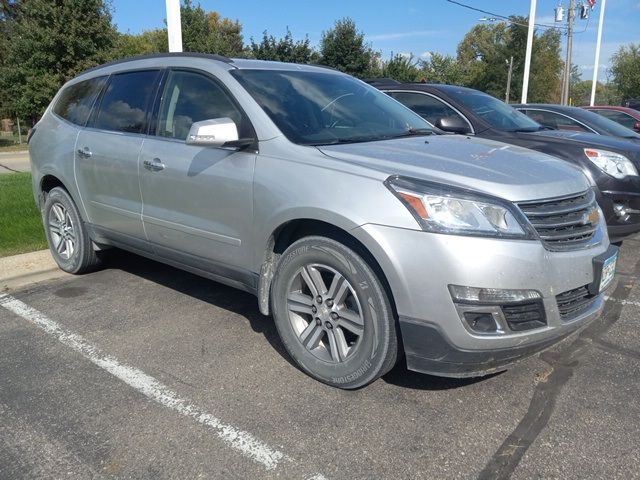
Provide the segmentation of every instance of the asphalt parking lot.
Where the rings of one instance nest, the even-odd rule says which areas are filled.
[[[0,297],[0,436],[0,478],[225,478],[351,479],[356,478],[621,478],[640,478],[640,288],[640,237],[625,242],[604,316],[582,332],[543,354],[526,360],[506,372],[482,379],[452,380],[410,373],[402,365],[367,388],[351,392],[336,390],[316,382],[292,366],[279,341],[271,319],[260,316],[253,296],[138,257],[117,254],[106,270],[32,286]]]

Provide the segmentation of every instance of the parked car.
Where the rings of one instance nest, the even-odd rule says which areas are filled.
[[[392,368],[402,352],[411,370],[453,377],[484,375],[551,345],[593,320],[603,309],[603,293],[613,278],[618,249],[609,245],[605,224],[590,181],[576,167],[537,152],[478,138],[433,135],[429,123],[379,91],[347,75],[320,67],[192,54],[164,55],[115,62],[83,73],[63,87],[39,121],[30,142],[34,195],[42,211],[48,243],[59,267],[70,273],[82,273],[98,266],[103,248],[119,247],[253,293],[263,314],[272,314],[284,346],[303,371],[334,387],[355,388],[368,384]]]
[[[633,99],[628,99],[624,102],[624,106],[632,109],[639,110],[640,110],[640,99],[636,98],[631,98]]]
[[[599,114],[630,129],[635,131],[636,133],[640,133],[640,111],[628,107],[610,106],[584,106],[582,108]]]
[[[554,130],[562,130],[585,133],[593,133],[599,135],[609,136],[618,138],[640,144],[640,136],[631,129],[625,127],[616,122],[596,113],[577,107],[548,104],[514,104],[513,107],[525,114],[541,125]]]
[[[414,83],[406,84],[383,82],[373,82],[373,84],[413,110],[432,124],[444,131],[496,140],[532,149],[558,157],[580,167],[583,171],[598,187],[596,192],[598,201],[605,214],[611,242],[619,242],[625,237],[640,230],[640,178],[637,173],[640,166],[640,145],[614,138],[592,134],[549,130],[496,98],[473,89],[449,85]]]

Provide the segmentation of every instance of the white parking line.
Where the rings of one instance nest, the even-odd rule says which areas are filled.
[[[114,357],[102,354],[99,349],[90,343],[81,336],[66,330],[60,325],[37,310],[9,295],[0,294],[0,306],[10,311],[33,324],[54,337],[64,345],[79,353],[91,362],[115,376],[150,399],[160,404],[213,429],[222,441],[245,456],[261,464],[268,470],[274,470],[282,460],[292,461],[281,452],[258,440],[251,434],[224,423],[213,415],[188,402],[159,381],[138,369],[121,363]],[[310,478],[323,479],[322,475],[316,474]]]

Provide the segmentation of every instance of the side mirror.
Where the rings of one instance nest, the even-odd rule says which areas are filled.
[[[450,116],[446,117],[443,117],[436,120],[435,125],[438,128],[444,131],[452,133],[465,134],[471,133],[469,126],[461,117],[457,116]]]
[[[640,122],[637,122],[635,123],[633,128],[638,132],[640,132]]]
[[[237,126],[233,120],[227,117],[205,120],[193,123],[189,131],[186,141],[188,145],[209,146],[222,146],[229,142],[237,142],[239,139]]]

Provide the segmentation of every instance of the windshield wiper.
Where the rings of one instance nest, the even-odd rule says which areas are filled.
[[[354,143],[358,143],[375,141],[387,138],[389,137],[371,136],[361,136],[363,137],[339,138],[309,143],[305,143],[306,145],[315,146],[320,146],[333,145]]]
[[[518,133],[528,133],[546,130],[553,130],[552,128],[544,126],[540,125],[542,126],[534,127],[528,127],[518,128],[509,130],[507,131]]]
[[[385,138],[397,138],[413,136],[423,136],[432,135],[435,133],[432,129],[426,128],[409,128],[409,129],[401,133],[394,135],[389,136]]]
[[[422,128],[417,129],[409,129],[398,134],[386,135],[374,135],[366,136],[337,138],[329,140],[310,143],[306,143],[307,145],[314,146],[333,145],[379,141],[412,136],[425,136],[434,134],[433,129]]]

